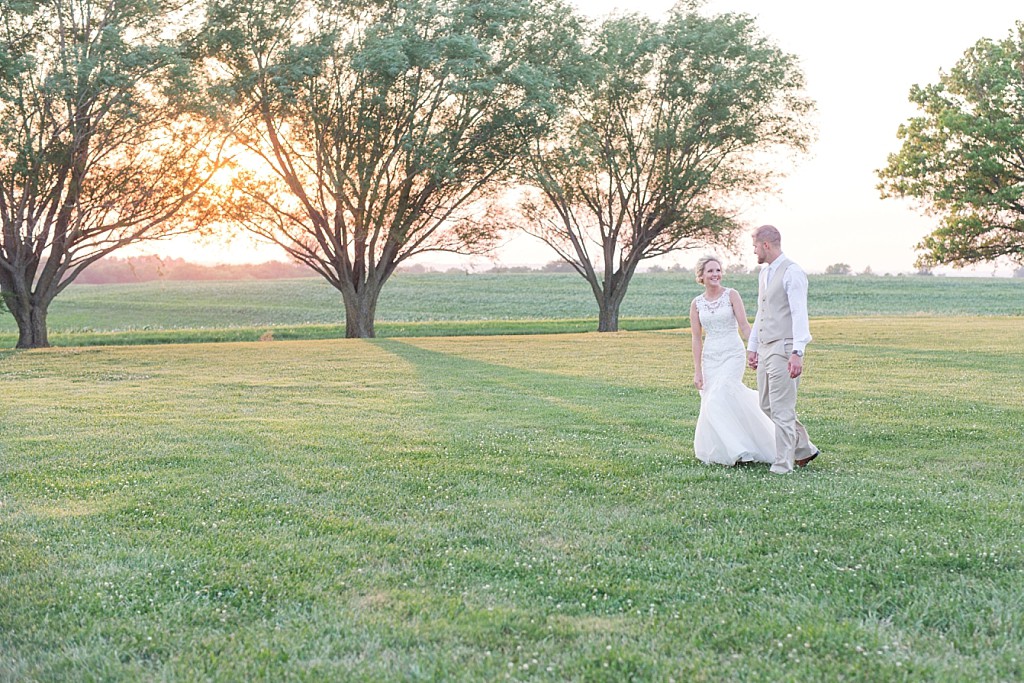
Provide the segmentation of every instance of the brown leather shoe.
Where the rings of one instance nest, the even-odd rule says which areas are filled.
[[[806,458],[800,459],[796,459],[793,463],[798,467],[805,467],[813,460],[820,455],[820,449]]]

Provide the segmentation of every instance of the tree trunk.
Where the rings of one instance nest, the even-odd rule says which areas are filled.
[[[9,306],[17,322],[19,329],[19,337],[17,348],[27,349],[32,348],[44,348],[49,347],[47,324],[47,305],[31,303],[19,306],[16,302],[9,302]]]
[[[606,297],[603,301],[599,302],[599,321],[598,332],[618,332],[620,300],[614,297]]]
[[[374,326],[376,307],[380,292],[381,286],[368,282],[360,291],[342,291],[346,314],[346,338],[375,338]]]
[[[631,269],[612,274],[604,280],[604,289],[594,289],[601,292],[597,297],[599,309],[599,332],[619,332],[619,315],[621,306],[635,269]]]

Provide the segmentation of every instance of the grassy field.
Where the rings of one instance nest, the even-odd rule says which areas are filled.
[[[128,285],[74,285],[53,302],[49,318],[52,343],[62,346],[210,341],[253,341],[269,331],[278,339],[336,338],[344,336],[344,313],[339,294],[319,277],[293,280],[216,282],[156,282]],[[378,335],[385,337],[480,334],[520,334],[596,330],[597,306],[585,282],[575,274],[480,274],[476,275],[398,274],[385,287],[378,311]],[[1024,279],[913,277],[811,276],[811,307],[813,316],[908,315],[1024,315]],[[636,276],[622,307],[624,329],[663,329],[685,326],[690,300],[701,290],[690,276],[677,273],[647,273]],[[753,275],[727,277],[727,284],[736,288],[751,305],[756,295],[756,281]],[[0,314],[0,346],[13,346],[17,339],[14,319]]]
[[[1024,386],[1019,318],[919,317],[817,320],[800,402],[802,419],[825,454],[806,469],[781,479],[760,466],[726,469],[704,466],[692,458],[692,431],[697,412],[686,330],[537,336],[305,341],[0,352],[0,680],[320,681],[324,680],[749,681],[1007,681],[1024,679],[1024,508],[1020,386]],[[680,300],[694,290],[678,282]]]

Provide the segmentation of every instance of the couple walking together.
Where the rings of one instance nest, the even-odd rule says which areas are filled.
[[[697,280],[706,290],[692,301],[690,315],[695,370],[694,383],[701,394],[701,405],[694,438],[695,455],[703,462],[729,466],[750,461],[770,463],[772,473],[786,474],[806,465],[819,454],[796,415],[796,399],[805,348],[811,340],[808,317],[806,274],[782,253],[780,232],[769,224],[755,229],[752,243],[759,264],[768,264],[760,271],[757,310],[753,327],[749,323],[740,293],[721,285],[722,263],[713,257],[702,258],[696,266]],[[746,387],[742,382],[745,364],[757,372],[757,392]],[[739,335],[748,340],[746,354]]]

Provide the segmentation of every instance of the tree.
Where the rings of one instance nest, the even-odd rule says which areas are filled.
[[[733,14],[707,18],[697,13],[698,2],[679,2],[663,24],[635,15],[609,18],[599,27],[590,44],[591,78],[574,95],[555,133],[535,140],[523,164],[522,177],[536,189],[522,201],[523,229],[544,241],[588,282],[599,306],[599,331],[617,331],[620,306],[640,261],[709,242],[730,243],[739,229],[731,202],[744,194],[769,189],[774,173],[766,162],[766,152],[779,149],[804,150],[810,138],[803,119],[813,105],[800,94],[804,81],[794,59],[757,34],[752,18]]]
[[[412,256],[433,250],[477,254],[491,243],[502,224],[480,203],[486,191],[503,178],[513,158],[525,151],[526,141],[553,116],[554,93],[571,81],[579,24],[561,0],[361,0],[343,3],[282,0],[255,4],[247,0],[214,0],[205,32],[208,53],[220,75],[212,96],[233,114],[234,140],[263,165],[239,172],[229,216],[248,230],[276,244],[330,282],[343,296],[348,337],[372,337],[379,292],[398,266]]]
[[[179,2],[121,0],[40,0],[33,2],[0,1],[0,295],[19,326],[18,348],[48,347],[47,313],[50,302],[93,262],[130,243],[198,227],[210,213],[193,200],[216,167],[207,155],[211,141],[195,118],[189,118],[189,72],[174,43],[172,15],[182,9]]]
[[[851,268],[848,264],[842,263],[835,263],[837,264],[832,264],[827,267],[825,273],[829,275],[849,275],[853,272]]]
[[[919,244],[918,266],[927,267],[942,264],[960,266],[992,261],[1004,256],[1024,264],[1024,75],[1024,22],[1020,22],[1004,41],[981,40],[968,50],[949,73],[941,73],[937,84],[911,87],[909,99],[922,113],[899,127],[897,134],[903,143],[898,153],[889,155],[887,166],[878,172],[882,197],[911,197],[925,214],[936,217],[939,226]]]

